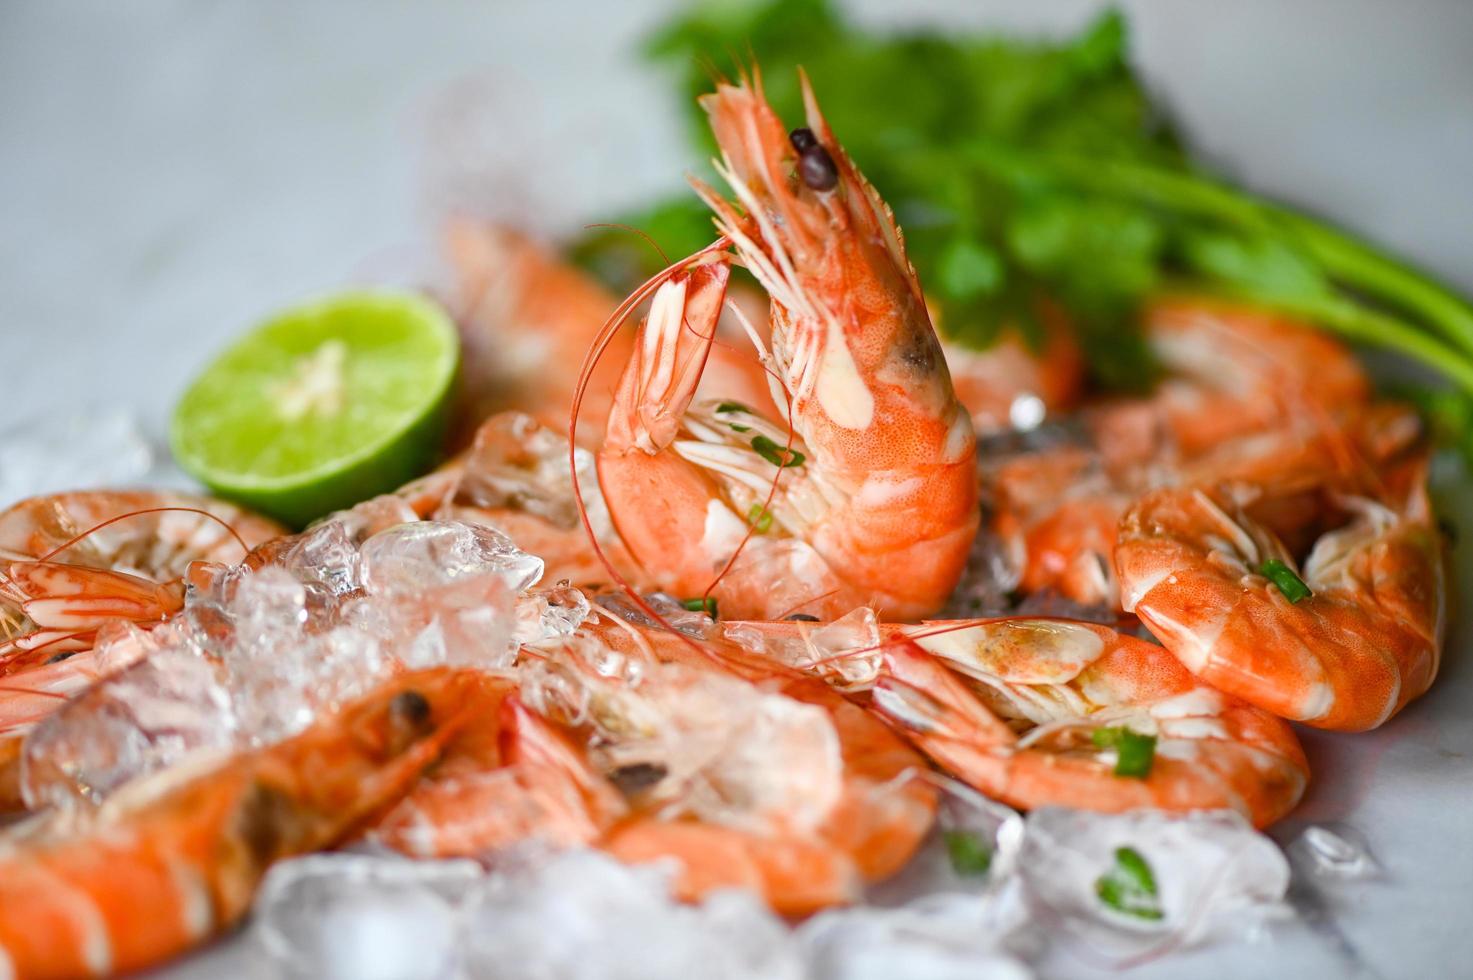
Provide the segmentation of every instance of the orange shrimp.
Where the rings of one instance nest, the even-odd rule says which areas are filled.
[[[1236,437],[1266,430],[1291,428],[1308,412],[1334,413],[1367,403],[1371,392],[1369,381],[1355,357],[1343,343],[1310,325],[1251,306],[1202,296],[1167,296],[1156,298],[1147,309],[1144,322],[1147,343],[1168,374],[1151,399],[1183,454],[1190,457]]]
[[[605,610],[567,640],[528,652],[534,666],[523,678],[523,697],[541,716],[589,747],[588,756],[562,738],[537,736],[542,761],[550,744],[565,787],[559,820],[575,815],[579,798],[593,825],[605,830],[596,844],[624,861],[640,862],[673,857],[682,862],[675,891],[690,901],[721,887],[752,887],[780,912],[802,914],[856,899],[863,883],[892,875],[913,855],[931,826],[937,803],[933,787],[908,775],[924,766],[923,760],[879,722],[817,682],[762,662],[718,638],[697,639],[625,621]],[[744,711],[750,722],[774,725],[790,751],[782,758],[753,758],[743,739],[757,734],[730,724],[709,728],[724,704],[727,714]]]
[[[1345,492],[1333,497],[1350,522],[1319,537],[1296,576],[1294,556],[1248,509],[1260,494],[1274,495],[1274,487],[1220,485],[1157,491],[1136,502],[1124,519],[1115,556],[1124,603],[1193,673],[1211,685],[1279,715],[1322,728],[1363,731],[1381,724],[1429,688],[1437,673],[1445,628],[1446,592],[1443,547],[1425,491],[1426,456],[1396,468],[1383,499]]]
[[[445,237],[446,251],[459,279],[455,307],[459,310],[463,348],[462,386],[453,415],[452,445],[468,445],[481,422],[494,413],[512,409],[527,412],[543,424],[564,432],[577,378],[576,368],[595,332],[614,308],[618,300],[591,278],[516,231],[490,224],[462,219],[449,223]],[[600,421],[607,417],[618,368],[632,351],[632,332],[624,331],[615,336],[607,366],[597,371],[589,386],[585,404],[588,418]],[[584,437],[596,442],[603,428],[597,423],[583,430]]]
[[[1022,808],[1057,805],[1114,812],[1145,806],[1171,810],[1234,808],[1262,828],[1281,818],[1298,802],[1308,780],[1308,765],[1292,729],[1278,718],[1196,681],[1165,649],[1101,626],[1067,621],[1003,619],[892,628],[873,689],[873,705],[942,767],[987,795]],[[1121,760],[1112,738],[1124,730],[1156,740],[1148,771],[1117,775]]]
[[[173,772],[171,782],[147,798],[115,799],[92,816],[58,822],[54,829],[16,838],[0,851],[0,972],[24,980],[107,975],[155,966],[232,925],[244,915],[268,866],[283,858],[328,847],[405,793],[468,719],[465,706],[482,680],[476,673],[436,670],[402,675],[285,742],[227,762],[193,779]]]
[[[0,626],[6,634],[0,642],[0,674],[91,647],[97,628],[113,618],[144,624],[159,622],[183,608],[183,576],[193,561],[239,561],[248,549],[285,532],[279,525],[218,501],[172,492],[85,491],[29,498],[0,513]]]
[[[566,432],[569,407],[578,384],[578,367],[597,330],[617,305],[617,299],[588,275],[518,232],[489,223],[457,218],[446,226],[445,249],[457,278],[455,307],[462,311],[463,367],[458,403],[453,412],[452,446],[468,446],[486,418],[504,411],[522,411],[556,432]],[[632,354],[633,332],[623,329],[612,336],[606,357],[593,370],[582,404],[580,442],[593,448],[602,437],[620,368]],[[759,361],[722,342],[712,352],[711,380],[719,385],[713,396],[765,399],[766,383]]]
[[[762,419],[752,407],[731,403],[692,405],[727,278],[724,260],[706,251],[660,286],[619,390],[598,464],[601,486],[620,536],[645,572],[664,589],[683,596],[710,596],[730,615],[771,620],[796,610],[827,617],[869,601],[889,615],[908,618],[939,608],[960,577],[978,523],[974,436],[969,418],[957,400],[916,279],[889,211],[835,142],[804,81],[809,126],[790,139],[756,83],[722,84],[704,102],[726,162],[719,165],[747,215],[697,181],[696,190],[717,213],[717,225],[771,296],[771,350],[762,354],[781,384],[791,431]]]
[[[1068,326],[1062,310],[1051,304],[1041,304],[1039,312],[1045,335],[1041,348],[1035,350],[1017,330],[1006,330],[988,347],[976,351],[958,340],[943,336],[942,346],[957,398],[970,414],[977,433],[983,435],[1011,429],[1031,429],[1046,418],[1072,409],[1081,395],[1084,377],[1084,357]],[[943,335],[949,334],[945,324],[941,324]]]
[[[536,839],[557,847],[591,844],[628,809],[618,791],[589,765],[582,748],[520,702],[510,679],[486,683],[476,717],[448,747],[444,757],[409,794],[370,829],[367,838],[413,857],[481,856],[521,841]]]

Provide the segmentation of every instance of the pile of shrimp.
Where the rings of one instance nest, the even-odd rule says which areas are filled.
[[[0,810],[36,809],[0,835],[0,977],[102,975],[155,965],[240,922],[272,862],[341,845],[487,859],[512,846],[597,847],[629,863],[674,857],[680,898],[743,886],[791,917],[846,903],[905,865],[931,833],[939,805],[935,769],[1015,808],[1233,810],[1264,828],[1295,808],[1311,776],[1292,722],[1344,732],[1378,727],[1428,689],[1437,673],[1445,626],[1444,544],[1427,497],[1428,446],[1415,414],[1376,399],[1354,356],[1326,335],[1279,315],[1203,296],[1161,295],[1144,312],[1144,331],[1164,376],[1148,396],[1092,395],[1064,313],[1041,299],[1044,344],[1010,333],[990,351],[965,350],[939,339],[893,212],[841,147],[804,78],[805,120],[790,130],[769,107],[755,73],[704,96],[725,189],[690,181],[713,215],[712,243],[618,299],[519,233],[459,222],[449,235],[468,372],[454,428],[459,455],[398,492],[329,518],[354,549],[417,520],[492,529],[544,563],[543,589],[448,584],[396,599],[389,621],[419,623],[477,606],[516,620],[508,656],[424,665],[395,649],[362,693],[323,705],[294,733],[143,774],[104,799],[47,807],[35,783],[67,776],[26,750],[33,732],[87,717],[98,689],[149,663],[152,632],[192,618],[205,650],[232,627],[207,618],[219,584],[298,564],[309,539],[222,502],[168,493],[85,492],[26,500],[0,515]],[[307,631],[328,631],[378,599],[353,583],[305,609]],[[525,628],[521,613],[555,607],[573,610],[558,629]]]

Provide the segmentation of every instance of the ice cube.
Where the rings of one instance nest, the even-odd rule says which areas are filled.
[[[364,693],[387,671],[389,662],[379,638],[346,624],[313,635],[299,634],[294,640],[270,646],[253,645],[230,647],[225,654],[231,698],[242,735],[253,745],[270,744],[305,729],[322,713]]]
[[[369,590],[377,595],[387,596],[423,593],[467,577],[491,574],[499,575],[512,592],[521,592],[536,582],[543,573],[543,560],[519,550],[509,537],[489,527],[458,522],[423,521],[392,527],[369,538],[363,545],[364,579]]]
[[[1047,908],[1067,932],[1093,947],[1128,955],[1185,946],[1229,935],[1254,935],[1265,923],[1289,914],[1284,899],[1289,881],[1289,864],[1276,845],[1233,811],[1206,811],[1178,814],[1146,809],[1113,815],[1046,807],[1028,815],[1018,870],[1030,903]]]
[[[236,581],[228,609],[235,628],[235,644],[242,649],[268,657],[280,646],[299,641],[308,618],[306,589],[287,569],[269,564]]]
[[[232,748],[236,740],[236,723],[218,664],[182,643],[153,650],[148,657],[101,681],[40,723],[25,741],[21,772],[22,792],[28,808],[74,805],[79,802],[100,803],[126,783],[174,765],[189,756]]]
[[[505,508],[531,514],[569,531],[576,528],[581,520],[573,485],[567,438],[520,412],[507,412],[491,417],[477,432],[474,444],[467,456],[454,503],[489,509]],[[602,538],[609,535],[613,527],[599,490],[593,455],[581,447],[574,452],[582,501],[595,532]]]
[[[114,487],[132,485],[145,476],[154,465],[154,453],[131,411],[95,408],[33,417],[0,432],[0,508],[32,495],[105,486]]]
[[[398,600],[401,627],[410,638],[407,644],[386,640],[390,649],[408,667],[415,669],[444,665],[472,667],[495,670],[511,667],[518,646],[513,638],[515,623],[504,580],[499,574],[484,574],[455,582],[418,598]]]
[[[1379,874],[1380,868],[1359,831],[1343,826],[1332,827],[1315,825],[1307,828],[1287,849],[1295,869],[1328,879],[1353,880],[1372,878]]]
[[[934,784],[940,791],[936,824],[928,841],[906,867],[891,879],[871,887],[868,898],[874,903],[887,906],[903,904],[916,895],[995,892],[1014,872],[1024,833],[1024,818],[1015,811],[984,796],[963,783],[929,771],[911,776]]]
[[[334,515],[295,537],[292,544],[273,562],[329,602],[337,601],[362,589],[362,574],[359,547],[362,539],[357,537],[353,520],[339,519]]]
[[[699,905],[682,905],[669,898],[666,874],[654,866],[626,867],[598,852],[576,850],[542,861],[496,873],[469,914],[466,973],[477,978],[514,978],[530,980],[684,980],[689,977],[734,980],[798,980],[804,973],[786,928],[749,893],[716,895]]]
[[[516,597],[514,606],[516,623],[514,634],[517,643],[535,643],[568,636],[574,633],[588,617],[591,607],[588,598],[578,589],[564,584],[550,589],[524,593]]]
[[[1000,943],[1006,937],[995,933],[989,920],[990,911],[982,899],[973,895],[940,895],[902,908],[856,908],[824,912],[803,925],[797,933],[813,980],[889,980],[902,977],[923,977],[929,980],[1026,980],[1032,973]]]
[[[346,510],[335,512],[324,519],[322,523],[335,522],[342,526],[351,542],[356,546],[361,546],[369,537],[395,526],[418,521],[419,516],[406,500],[394,494],[385,494],[361,502]]]
[[[482,876],[479,866],[470,861],[413,861],[402,858],[344,854],[310,856],[280,863],[269,872],[256,902],[255,937],[285,976],[326,980],[341,978],[364,980],[439,980],[456,976],[461,928],[460,904],[477,886]]]

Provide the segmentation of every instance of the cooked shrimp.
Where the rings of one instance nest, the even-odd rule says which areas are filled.
[[[0,513],[0,630],[0,661],[8,662],[38,652],[42,661],[60,654],[88,649],[98,627],[112,618],[147,624],[159,621],[183,608],[184,573],[193,561],[240,561],[248,549],[285,532],[276,524],[219,501],[172,492],[86,491],[29,498]]]
[[[684,596],[711,596],[727,614],[769,620],[797,611],[826,617],[870,601],[890,616],[915,616],[938,608],[959,579],[978,522],[974,437],[969,419],[955,395],[917,283],[888,210],[837,145],[805,84],[810,129],[796,130],[791,141],[756,84],[723,85],[704,101],[725,160],[720,166],[747,215],[698,182],[697,191],[717,213],[717,224],[771,296],[772,349],[764,355],[780,384],[793,434],[761,418],[752,406],[729,403],[691,405],[725,286],[726,266],[708,250],[661,285],[619,390],[599,462],[600,483],[619,533],[643,569],[665,590]]]
[[[506,227],[459,218],[447,224],[444,248],[457,277],[454,307],[461,311],[462,379],[458,402],[452,413],[452,446],[468,446],[484,420],[499,412],[522,411],[556,432],[566,433],[579,367],[591,340],[617,304],[617,298],[581,270],[525,236]],[[620,368],[632,353],[633,331],[621,330],[612,337],[606,357],[593,369],[582,404],[579,434],[581,443],[594,447],[602,437]],[[766,383],[760,361],[727,342],[718,343],[712,353],[711,380],[720,382],[716,396],[765,399]]]
[[[880,880],[896,872],[914,854],[932,824],[937,803],[933,787],[910,776],[925,767],[922,759],[876,720],[820,683],[754,660],[744,651],[713,637],[696,642],[704,654],[674,633],[606,619],[580,630],[583,656],[597,657],[603,673],[562,673],[561,680],[581,678],[586,699],[572,717],[594,727],[601,762],[629,795],[636,813],[613,827],[599,845],[627,862],[674,856],[683,864],[675,890],[689,900],[721,887],[752,887],[781,913],[802,914],[856,899],[864,882]],[[706,653],[717,653],[731,669],[717,669]],[[568,692],[555,676],[548,690]]]
[[[472,672],[429,671],[403,675],[284,743],[224,763],[192,779],[177,773],[153,795],[139,800],[140,788],[96,812],[13,840],[0,853],[0,962],[5,974],[26,980],[104,975],[153,967],[231,925],[244,916],[266,868],[282,858],[330,846],[405,792],[468,719],[464,706],[482,680]]]
[[[628,808],[614,786],[591,767],[582,748],[545,720],[527,709],[515,695],[513,681],[488,681],[483,690],[485,703],[478,707],[475,718],[447,748],[444,757],[411,792],[371,828],[367,838],[414,857],[482,856],[518,842],[535,839],[557,847],[593,844]]]
[[[1151,303],[1146,312],[1146,341],[1168,374],[1152,397],[1181,452],[1189,457],[1236,437],[1265,430],[1290,428],[1309,411],[1333,413],[1367,402],[1371,388],[1362,368],[1344,343],[1309,325],[1247,305],[1196,296],[1163,296]]]
[[[517,232],[495,225],[463,219],[449,223],[445,236],[446,251],[459,279],[454,308],[460,311],[463,365],[460,398],[453,412],[452,444],[468,445],[482,421],[496,412],[519,409],[558,431],[565,431],[579,365],[594,334],[617,304],[617,298],[582,272]],[[632,332],[624,331],[614,337],[610,355],[589,384],[585,410],[590,421],[606,419],[619,367],[632,350]],[[579,430],[585,438],[595,443],[603,431],[600,423]]]
[[[1268,713],[1199,683],[1165,649],[1097,625],[1051,620],[991,620],[897,628],[883,649],[873,692],[873,705],[941,766],[987,795],[1024,808],[1057,805],[1116,812],[1142,806],[1178,810],[1233,808],[1263,827],[1285,815],[1300,799],[1308,778],[1307,762],[1290,726]],[[1117,774],[1122,759],[1115,740],[1122,732],[1154,738],[1154,752],[1127,774]]]
[[[1337,500],[1350,522],[1319,537],[1297,575],[1294,558],[1275,535],[1248,511],[1256,495],[1273,495],[1273,488],[1226,486],[1159,491],[1142,498],[1125,517],[1115,555],[1124,604],[1201,680],[1279,715],[1324,728],[1355,731],[1377,727],[1430,687],[1439,666],[1445,623],[1446,589],[1442,545],[1426,494],[1424,458],[1400,468],[1385,499],[1344,493]]]
[[[1081,396],[1085,360],[1058,309],[1050,306],[1040,310],[1045,333],[1042,343],[1036,350],[1017,330],[1007,330],[986,349],[975,350],[956,339],[943,339],[942,347],[957,398],[972,417],[973,425],[979,435],[1012,429],[1030,430],[1046,418],[1070,410]]]

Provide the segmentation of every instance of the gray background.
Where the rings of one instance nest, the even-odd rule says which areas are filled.
[[[450,208],[495,214],[557,234],[668,187],[690,162],[665,83],[633,62],[630,46],[671,7],[665,2],[573,3],[27,2],[0,2],[0,311],[7,424],[77,405],[132,405],[155,436],[188,377],[228,338],[280,305],[354,281],[421,281],[435,274],[435,226]],[[1473,2],[1385,0],[1163,0],[1122,4],[1132,15],[1139,62],[1209,155],[1240,182],[1326,213],[1473,291],[1473,205]],[[1464,913],[1473,860],[1464,813],[1473,807],[1473,728],[1465,717],[1472,682],[1455,638],[1443,681],[1430,697],[1374,736],[1306,739],[1319,777],[1299,820],[1343,820],[1366,834],[1386,869],[1384,880],[1322,895],[1326,913],[1262,946],[1220,950],[1146,968],[1154,974],[1337,973],[1447,975],[1467,970],[1473,939]],[[1096,3],[932,2],[900,4],[857,3],[866,20],[1062,29],[1078,27]],[[245,950],[239,944],[183,968],[190,976],[245,969]],[[1085,969],[1065,957],[1048,968],[1060,976]],[[1463,499],[1452,508],[1469,537]]]

